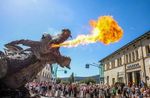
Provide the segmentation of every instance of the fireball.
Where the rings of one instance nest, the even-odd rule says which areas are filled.
[[[90,25],[92,28],[91,34],[87,35],[78,35],[75,39],[67,41],[63,43],[59,44],[53,44],[52,47],[61,47],[59,46],[68,47],[76,47],[81,44],[82,45],[93,43],[99,42],[103,43],[107,45],[112,43],[117,42],[121,39],[123,35],[123,31],[121,27],[118,24],[113,18],[112,16],[102,16],[100,17],[99,17],[97,21],[93,20],[90,20]]]

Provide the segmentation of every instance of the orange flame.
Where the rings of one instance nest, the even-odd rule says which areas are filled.
[[[112,43],[117,42],[121,39],[123,34],[123,30],[121,28],[117,23],[112,17],[113,16],[101,16],[103,17],[99,17],[98,21],[92,20],[91,19],[90,24],[92,28],[92,33],[88,35],[80,35],[76,37],[78,38],[69,41],[63,42],[65,43],[57,44],[53,44],[52,47],[58,47],[62,46],[67,47],[75,47],[81,44],[83,45],[85,44],[94,43],[99,41],[107,45],[108,44]]]

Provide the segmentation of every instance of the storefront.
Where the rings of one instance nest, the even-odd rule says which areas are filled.
[[[126,66],[127,70],[126,69],[127,80],[127,84],[131,83],[129,84],[131,84],[135,83],[133,84],[139,85],[139,84],[141,80],[141,68],[139,64],[139,63],[135,64],[131,64]]]
[[[108,84],[111,85],[116,83],[117,82],[125,83],[125,67],[123,66],[121,66],[114,69],[110,70],[104,72],[105,77],[104,78],[104,84]]]
[[[125,74],[123,70],[122,72],[118,72],[117,75],[117,82],[125,83],[124,78]]]

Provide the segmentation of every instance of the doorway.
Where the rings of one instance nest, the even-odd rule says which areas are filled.
[[[133,83],[133,81],[136,85],[140,85],[139,84],[141,80],[141,78],[140,71],[132,71],[134,72],[129,72],[127,76],[128,76],[128,84],[132,85]]]
[[[131,82],[131,84],[133,79],[132,76],[132,72],[129,72],[128,75],[128,82]]]
[[[141,80],[141,79],[140,76],[141,78],[140,71],[135,71],[135,84],[139,85],[139,84]]]

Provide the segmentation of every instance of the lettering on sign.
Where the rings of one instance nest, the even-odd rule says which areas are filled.
[[[138,64],[133,64],[131,65],[127,65],[127,69],[131,69],[136,68],[141,66]]]

